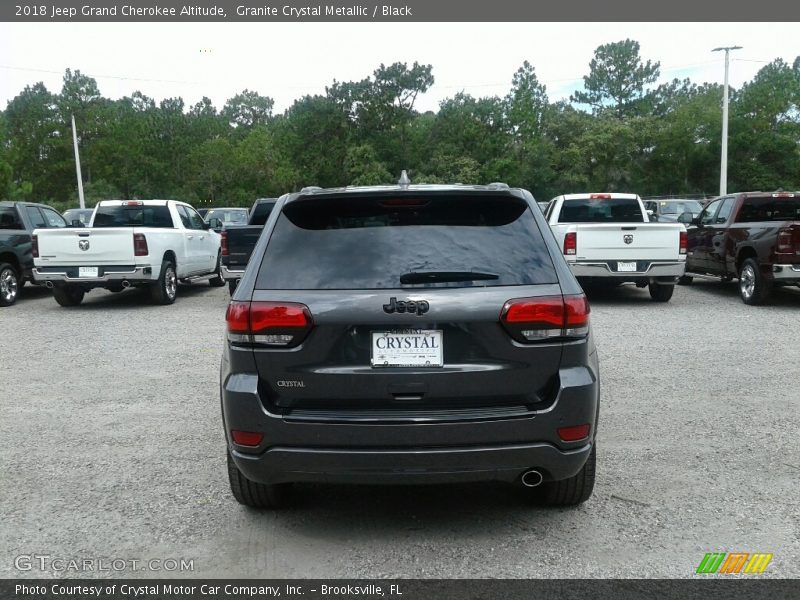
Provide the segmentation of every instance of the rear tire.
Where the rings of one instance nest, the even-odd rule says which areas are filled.
[[[545,482],[534,488],[530,488],[534,501],[538,504],[549,506],[573,506],[583,503],[591,497],[594,487],[596,472],[596,443],[595,443],[584,466],[575,476],[562,480]]]
[[[688,275],[684,275],[679,278],[677,282],[678,285],[686,286],[691,285],[693,281],[693,277]]]
[[[221,275],[221,255],[218,253],[217,261],[216,262],[215,277],[212,277],[209,281],[210,287],[221,287],[225,285],[225,282]]]
[[[227,469],[231,491],[235,499],[241,504],[254,508],[266,509],[279,508],[285,505],[291,484],[265,484],[254,482],[245,477],[237,467],[228,450],[227,455]]]
[[[740,268],[739,275],[739,291],[743,302],[748,305],[759,305],[764,303],[768,298],[772,290],[772,284],[764,278],[760,271],[757,261],[752,258],[747,258],[743,262]]]
[[[674,292],[674,284],[665,285],[661,284],[650,283],[648,287],[651,299],[657,302],[668,302],[671,298]]]
[[[162,264],[160,274],[158,280],[150,285],[150,293],[152,302],[156,304],[167,305],[174,303],[177,295],[177,277],[174,264],[169,260],[164,260]]]
[[[63,307],[72,307],[80,305],[85,295],[85,291],[81,289],[70,286],[66,286],[62,287],[54,287],[52,290],[54,298],[59,305]]]
[[[10,306],[15,303],[19,292],[25,281],[21,280],[14,266],[8,263],[0,263],[0,307]]]

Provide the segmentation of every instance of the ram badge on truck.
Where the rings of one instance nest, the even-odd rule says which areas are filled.
[[[171,304],[176,298],[178,281],[208,278],[212,286],[223,286],[224,282],[220,275],[220,238],[190,205],[172,200],[117,201],[98,202],[89,228],[67,228],[55,230],[36,229],[33,234],[34,279],[52,289],[56,301],[63,306],[79,305],[87,291],[98,287],[117,292],[131,286],[148,287],[152,301],[158,304]]]

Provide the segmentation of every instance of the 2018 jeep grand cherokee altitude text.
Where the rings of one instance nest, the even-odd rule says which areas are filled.
[[[599,401],[598,361],[589,323],[589,305],[529,192],[495,183],[489,186],[396,186],[306,190],[279,198],[227,311],[227,336],[221,367],[221,402],[228,447],[228,470],[233,496],[243,504],[259,507],[279,506],[290,482],[412,483],[499,480],[521,483],[536,501],[554,505],[576,505],[591,496],[595,474],[595,440]]]

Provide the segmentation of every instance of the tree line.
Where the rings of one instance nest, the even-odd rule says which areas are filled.
[[[189,107],[180,96],[157,102],[138,91],[116,101],[103,97],[94,78],[67,68],[60,93],[52,93],[42,82],[25,87],[0,114],[0,198],[46,202],[62,209],[78,205],[70,117],[76,117],[87,206],[103,198],[176,198],[198,205],[249,205],[254,198],[274,196],[309,185],[330,186],[392,183],[405,168],[415,183],[485,183],[499,181],[531,190],[536,198],[545,200],[560,193],[587,191],[628,191],[644,195],[715,195],[719,180],[722,85],[675,79],[659,86],[660,62],[642,61],[638,42],[627,39],[597,47],[581,88],[567,100],[551,101],[534,68],[527,61],[512,75],[508,95],[477,98],[462,91],[441,102],[437,112],[418,112],[415,101],[435,83],[432,65],[383,64],[362,81],[332,82],[322,95],[306,95],[281,114],[275,114],[273,99],[246,88],[218,109],[207,97]],[[730,96],[728,190],[800,189],[800,60],[799,56],[791,65],[776,58]]]

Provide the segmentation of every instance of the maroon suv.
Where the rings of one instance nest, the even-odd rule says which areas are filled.
[[[706,206],[697,218],[691,219],[691,213],[684,213],[679,220],[687,224],[688,244],[686,275],[678,282],[685,285],[691,283],[693,274],[720,276],[724,280],[738,278],[741,297],[746,304],[755,305],[766,301],[773,287],[783,285],[800,285],[800,192],[751,192],[732,194],[714,199]]]

